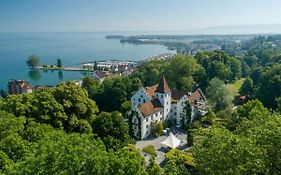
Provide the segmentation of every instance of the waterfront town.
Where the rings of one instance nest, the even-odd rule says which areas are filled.
[[[135,69],[140,62],[130,61],[129,61],[128,61],[106,60],[108,61],[99,61],[83,63],[78,67],[59,66],[55,65],[48,65],[38,66],[33,69],[51,70],[72,71],[85,71],[91,73],[89,74],[92,79],[97,80],[101,82],[106,78],[117,76],[129,76]],[[30,85],[28,81],[24,80],[19,80],[13,79],[8,82],[7,88],[8,86],[8,93],[11,94],[32,93],[32,91],[38,88],[43,86],[46,87],[53,87],[49,85],[37,85],[33,87]],[[145,61],[158,60],[166,60],[174,56],[174,54],[168,53],[163,53],[165,54],[161,54],[147,58]],[[82,85],[82,81],[81,79],[79,80],[72,80],[75,81],[77,85]],[[2,93],[6,93],[3,91],[2,89]]]

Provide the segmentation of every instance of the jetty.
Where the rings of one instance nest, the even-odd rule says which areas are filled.
[[[46,67],[42,66],[38,66],[32,69],[45,70],[53,70],[68,71],[94,71],[91,69],[80,67],[71,67],[67,66],[59,67],[52,67],[50,66]]]

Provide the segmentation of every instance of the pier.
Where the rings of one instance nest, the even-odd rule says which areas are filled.
[[[92,71],[94,70],[80,67],[68,67],[70,66],[62,67],[58,68],[60,67],[48,67],[38,66],[35,68],[33,69],[42,70],[53,70],[68,71]]]

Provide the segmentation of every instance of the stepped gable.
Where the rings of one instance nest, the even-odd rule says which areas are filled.
[[[162,94],[166,93],[171,92],[171,89],[170,89],[164,76],[161,78],[161,79],[155,92],[162,93]]]
[[[139,106],[139,111],[142,113],[143,117],[146,117],[158,111],[163,109],[163,107],[159,100],[157,99],[155,99],[149,102],[145,103],[144,103]]]
[[[155,92],[158,86],[158,84],[148,87],[145,88],[146,93],[148,94],[151,99],[155,97]]]

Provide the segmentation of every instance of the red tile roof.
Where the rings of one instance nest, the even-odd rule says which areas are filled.
[[[163,109],[163,107],[159,100],[157,99],[155,99],[150,102],[144,103],[139,106],[139,109],[143,116],[144,117],[146,117],[154,113]]]
[[[187,94],[188,93],[186,93],[183,91],[177,90],[173,90],[172,88],[171,92],[171,96],[173,100],[180,100],[183,96]],[[158,84],[148,87],[145,88],[146,93],[150,96],[149,97],[153,99],[154,97],[155,99],[155,93],[158,87]]]
[[[189,96],[188,97],[189,101],[192,103],[196,101],[200,101],[201,100],[206,101],[206,100],[202,92],[200,91],[202,90],[197,90],[194,92]]]
[[[155,92],[158,86],[158,84],[148,87],[145,88],[146,93],[151,97],[149,98],[154,98],[155,96]]]

